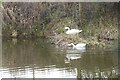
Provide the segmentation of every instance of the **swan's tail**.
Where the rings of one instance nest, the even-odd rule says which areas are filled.
[[[82,32],[84,30],[79,30],[79,32]]]

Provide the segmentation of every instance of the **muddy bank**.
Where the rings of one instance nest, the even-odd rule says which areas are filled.
[[[115,45],[115,42],[119,40],[116,39],[112,40],[114,39],[108,40],[110,39],[104,39],[98,40],[98,38],[94,37],[91,36],[91,37],[85,39],[85,38],[78,36],[74,36],[72,37],[68,35],[64,34],[59,34],[55,36],[49,36],[48,39],[50,40],[51,44],[57,47],[57,48],[62,47],[60,48],[64,48],[68,47],[68,44],[72,43],[76,44],[81,43],[86,43],[87,45],[87,47],[94,47],[92,48],[97,47],[105,49],[106,48],[110,48],[114,43]]]

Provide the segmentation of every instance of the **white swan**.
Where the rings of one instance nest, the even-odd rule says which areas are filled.
[[[74,29],[70,29],[69,27],[65,27],[66,31],[67,29],[66,34],[74,35],[79,33],[83,31],[82,30]]]
[[[75,49],[81,50],[85,49],[86,45],[85,43],[79,43],[75,45],[72,43],[70,44],[74,47],[72,48]]]

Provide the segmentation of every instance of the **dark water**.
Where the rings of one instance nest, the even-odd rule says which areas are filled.
[[[96,49],[92,48],[88,48],[88,47],[84,50],[79,50],[81,51],[71,49],[71,48],[64,49],[56,48],[48,42],[47,41],[47,40],[40,39],[36,40],[18,40],[14,39],[12,40],[3,40],[2,45],[2,67],[0,68],[1,78],[117,78],[118,76],[118,57],[117,46],[113,46],[112,48],[103,50],[98,48]]]

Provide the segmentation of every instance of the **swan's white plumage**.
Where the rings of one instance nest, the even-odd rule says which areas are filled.
[[[72,43],[70,44],[72,45],[74,49],[85,49],[86,45],[85,43],[79,43],[75,45]]]
[[[82,30],[74,29],[70,29],[69,27],[65,27],[66,30],[67,28],[66,34],[74,35],[79,33],[83,31]]]

